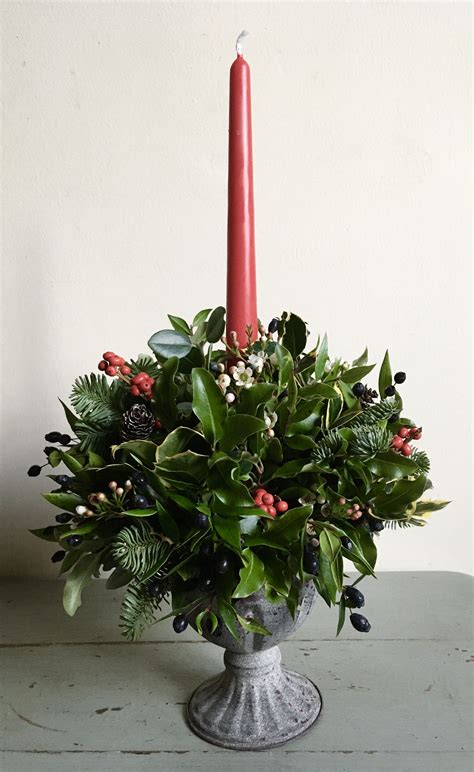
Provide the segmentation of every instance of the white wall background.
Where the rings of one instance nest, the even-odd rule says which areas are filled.
[[[45,575],[57,572],[49,562],[50,546],[31,537],[25,529],[46,524],[51,509],[39,498],[46,481],[26,478],[25,469],[42,458],[44,432],[66,428],[56,395],[67,396],[75,375],[94,370],[102,351],[111,348],[129,357],[145,349],[149,335],[166,324],[166,312],[189,316],[199,308],[223,303],[225,296],[226,192],[228,72],[236,36],[244,26],[252,32],[245,49],[252,68],[257,235],[260,314],[265,321],[284,308],[302,313],[314,332],[328,330],[333,353],[352,358],[368,344],[372,359],[380,360],[387,345],[395,367],[409,373],[404,390],[406,409],[425,428],[423,445],[431,456],[436,496],[455,500],[449,509],[434,515],[427,529],[385,533],[380,540],[380,569],[434,569],[471,571],[470,378],[470,5],[461,3],[174,3],[7,3],[3,5],[4,189],[4,360],[2,373],[4,420],[1,569],[6,573]]]

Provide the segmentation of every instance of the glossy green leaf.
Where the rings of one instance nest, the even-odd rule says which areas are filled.
[[[417,464],[412,460],[397,453],[392,450],[377,453],[373,458],[368,459],[364,462],[366,466],[375,477],[383,479],[388,482],[394,480],[413,475],[417,472]]]
[[[447,506],[451,502],[447,500],[421,500],[417,502],[415,513],[415,516],[440,510]]]
[[[138,508],[134,509],[127,509],[126,514],[131,517],[144,518],[149,517],[156,514],[157,510],[153,507],[142,509]]]
[[[336,635],[337,636],[339,635],[344,625],[345,619],[346,607],[343,595],[341,595],[339,603],[339,613],[337,630]]]
[[[130,583],[134,577],[133,578],[133,574],[120,567],[116,567],[111,574],[107,579],[106,584],[106,589],[116,589],[126,585]],[[74,552],[69,554],[75,554]]]
[[[63,509],[74,514],[75,508],[79,505],[87,505],[87,502],[79,495],[72,493],[66,493],[58,492],[56,493],[46,493],[42,494],[46,501],[61,509]]]
[[[278,372],[278,391],[281,392],[287,387],[289,379],[293,371],[294,365],[292,357],[289,351],[281,345],[277,343],[275,347],[275,355],[277,360]]]
[[[160,462],[165,459],[173,456],[189,448],[204,455],[209,450],[209,446],[202,434],[191,428],[183,426],[179,426],[167,435],[163,441],[156,449],[156,461]]]
[[[292,313],[285,323],[285,328],[282,340],[283,345],[290,353],[293,358],[294,359],[302,353],[305,347],[307,338],[307,330],[306,325],[300,317]]]
[[[223,541],[237,550],[240,550],[240,525],[238,519],[225,518],[215,513],[212,518],[212,523],[218,535]]]
[[[352,365],[354,367],[364,365],[366,365],[368,360],[368,350],[366,347],[363,352],[360,356],[353,360]]]
[[[153,387],[153,394],[158,414],[162,423],[166,429],[171,430],[174,426],[177,420],[177,412],[176,401],[178,393],[178,388],[175,382],[175,377],[178,370],[179,361],[176,356],[171,356],[163,365],[159,378],[157,378]]]
[[[276,393],[276,384],[268,383],[260,383],[252,385],[252,387],[241,392],[239,399],[234,405],[237,414],[256,415],[258,409],[261,405],[269,402]]]
[[[187,322],[181,317],[168,314],[168,318],[174,329],[175,330],[182,333],[187,336],[191,334],[191,329]]]
[[[207,473],[208,461],[208,457],[188,450],[166,459],[155,465],[154,470],[158,477],[171,483],[187,485],[197,485],[202,483]]]
[[[197,326],[201,323],[207,320],[208,317],[212,310],[211,308],[207,309],[204,309],[198,312],[195,316],[192,323],[193,327]]]
[[[100,564],[100,554],[88,554],[82,556],[72,568],[66,579],[63,594],[63,603],[64,609],[69,616],[73,616],[81,604],[81,597],[83,589],[91,582],[94,574],[97,570]]]
[[[227,407],[223,393],[217,384],[211,373],[202,368],[195,368],[192,372],[193,394],[193,411],[200,421],[204,435],[209,443],[214,446],[217,440],[222,436],[223,426],[227,413]]]
[[[326,362],[328,361],[328,344],[327,335],[325,334],[323,338],[319,347],[317,355],[315,361],[314,376],[316,381],[320,381],[324,374]]]
[[[240,570],[239,575],[239,582],[231,597],[235,598],[244,598],[258,591],[263,584],[265,577],[265,568],[263,563],[251,549],[245,548],[241,554],[244,565]]]
[[[231,603],[225,600],[222,596],[218,596],[217,603],[218,613],[223,622],[230,634],[236,641],[240,641],[240,638],[237,626],[237,614]]]
[[[207,341],[210,343],[215,343],[219,341],[224,333],[225,329],[225,307],[217,307],[212,312],[207,323],[206,334]]]
[[[403,513],[407,506],[418,499],[423,493],[425,489],[426,477],[422,474],[415,481],[401,480],[395,483],[390,493],[381,493],[376,496],[374,500],[374,504],[376,512],[387,515],[399,514]]]
[[[380,369],[378,383],[379,394],[384,397],[386,388],[392,385],[392,375],[389,354],[388,349],[385,353],[383,361]]]
[[[312,400],[317,398],[333,400],[340,396],[337,390],[331,386],[327,384],[319,382],[309,382],[311,383],[299,390],[299,396],[305,400]]]
[[[112,447],[112,455],[115,456],[118,451],[122,451],[126,454],[131,454],[149,467],[154,464],[157,451],[157,445],[149,440],[131,440]]]
[[[340,380],[341,380],[345,383],[353,384],[360,381],[367,375],[372,371],[375,365],[364,365],[351,368],[346,371],[340,376]]]
[[[248,632],[255,633],[266,636],[270,636],[273,634],[259,622],[253,618],[248,617],[244,617],[238,614],[237,613],[237,618],[240,625]]]
[[[238,479],[239,471],[238,462],[223,453],[216,453],[211,459],[209,469],[208,480],[208,484],[214,495],[224,504],[231,508],[248,507],[254,508],[254,503],[247,487]]]
[[[83,464],[75,457],[68,452],[60,450],[59,453],[62,461],[69,470],[74,474],[79,471],[83,468]]]
[[[250,415],[239,414],[228,416],[224,422],[222,429],[222,435],[219,444],[222,451],[229,452],[242,443],[250,436],[260,431],[263,432],[267,428],[264,420],[258,418]]]
[[[192,343],[189,336],[175,330],[161,330],[153,335],[148,341],[148,345],[157,356],[166,359],[173,357],[181,358],[186,356],[191,351]]]
[[[327,557],[329,561],[334,561],[339,553],[341,544],[339,538],[329,530],[323,529],[320,534],[319,538],[320,542],[320,549]]]

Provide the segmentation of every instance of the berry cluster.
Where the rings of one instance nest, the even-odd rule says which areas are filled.
[[[152,388],[155,382],[154,378],[144,372],[140,372],[131,379],[130,383],[131,385],[130,390],[131,396],[137,397],[141,395],[151,400],[152,395]]]
[[[114,377],[120,372],[123,376],[128,376],[131,372],[131,368],[125,363],[125,359],[117,355],[114,352],[108,351],[103,354],[103,359],[100,361],[98,366],[99,370],[104,371],[108,375]]]
[[[287,511],[289,506],[287,502],[278,497],[273,495],[262,488],[259,488],[254,491],[253,495],[254,503],[263,511],[272,517],[276,517],[279,514],[283,514]]]
[[[419,440],[422,436],[422,427],[401,427],[396,435],[392,438],[391,445],[392,449],[407,457],[412,455],[414,449],[408,440]]]

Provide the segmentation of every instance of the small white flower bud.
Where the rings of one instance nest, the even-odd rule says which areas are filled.
[[[265,423],[268,428],[271,428],[272,424],[271,418],[267,415],[264,420],[265,420]]]
[[[236,364],[237,364],[237,368],[245,368],[245,364],[242,360],[238,360]]]
[[[96,494],[97,501],[102,502],[106,500],[107,499],[106,495],[102,492],[100,492]]]
[[[126,480],[128,481],[125,481],[124,486],[126,490],[131,490],[133,486],[132,487],[132,482],[130,480]]]
[[[220,373],[224,373],[225,371],[225,367],[223,363],[219,363],[218,362],[217,367]]]
[[[273,438],[275,435],[274,429],[270,428],[267,431],[267,433],[268,437]]]
[[[237,369],[236,366],[231,366],[229,369],[229,374],[232,375],[236,372]]]
[[[235,400],[235,395],[231,392],[229,392],[225,397],[226,401],[228,404],[232,404]]]
[[[117,489],[118,485],[116,481],[110,481],[108,485],[109,488],[113,491],[114,491]]]
[[[322,495],[318,495],[316,499],[317,503],[321,504],[325,504],[326,500],[325,499]]]
[[[218,378],[217,380],[218,384],[221,388],[225,389],[230,385],[231,381],[231,380],[230,376],[224,373],[222,373]]]
[[[267,336],[265,335],[261,335],[260,338],[261,342],[266,342],[267,340]]]
[[[122,496],[124,492],[124,489],[120,487],[119,486],[116,490],[117,497],[118,496]]]
[[[345,361],[341,364],[342,371],[343,370],[347,370],[351,367],[350,366],[349,362]]]
[[[82,505],[78,505],[75,509],[76,513],[79,515],[85,515],[87,511],[87,509],[86,507]]]

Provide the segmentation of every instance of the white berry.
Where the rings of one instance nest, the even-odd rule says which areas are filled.
[[[225,398],[227,403],[230,404],[232,404],[235,400],[235,396],[234,394],[230,392],[231,393],[226,394]]]

